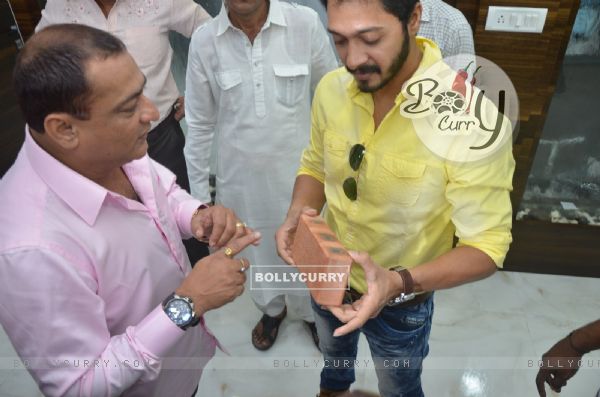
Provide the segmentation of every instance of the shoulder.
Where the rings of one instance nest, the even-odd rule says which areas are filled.
[[[286,22],[289,24],[298,24],[312,22],[319,20],[317,12],[311,8],[294,2],[280,1],[279,3],[284,14],[286,18]]]
[[[329,72],[323,76],[318,85],[315,94],[315,99],[324,97],[325,96],[329,99],[333,97],[339,97],[346,98],[348,95],[348,86],[352,83],[353,77],[344,67],[340,67]]]
[[[196,28],[192,35],[191,40],[194,42],[205,42],[214,39],[216,35],[218,24],[217,18],[211,18]]]

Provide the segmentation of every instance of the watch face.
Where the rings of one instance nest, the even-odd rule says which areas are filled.
[[[184,326],[191,322],[192,318],[192,310],[189,304],[185,300],[181,299],[173,299],[166,305],[165,311],[168,316],[176,325],[180,326]]]

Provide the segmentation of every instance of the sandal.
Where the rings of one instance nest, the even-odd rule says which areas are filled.
[[[319,338],[316,327],[315,322],[311,322],[304,320],[305,324],[307,325],[312,336],[312,338],[318,350],[321,351],[320,347],[319,346]]]
[[[272,317],[265,314],[262,317],[254,328],[251,335],[253,346],[257,349],[263,351],[270,349],[273,345],[277,337],[279,326],[287,314],[287,307],[285,307],[281,314],[275,317]],[[263,327],[261,331],[259,331],[259,327]]]

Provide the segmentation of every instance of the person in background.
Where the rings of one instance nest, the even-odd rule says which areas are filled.
[[[261,235],[243,227],[234,212],[221,206],[207,206],[177,186],[174,174],[147,156],[147,137],[152,122],[160,117],[158,109],[143,93],[147,81],[121,41],[105,31],[78,24],[53,25],[35,34],[19,54],[14,73],[15,91],[27,124],[25,142],[15,163],[0,182],[0,324],[45,396],[164,396],[189,397],[194,394],[204,366],[213,355],[218,342],[205,325],[202,315],[235,299],[243,292],[248,260],[232,258],[249,244],[257,244]],[[207,235],[222,249],[200,260],[192,270],[181,239]]]
[[[442,60],[441,52],[434,42],[418,36],[423,8],[417,0],[328,0],[328,29],[333,37],[339,56],[345,67],[328,74],[319,83],[313,99],[311,140],[303,154],[287,216],[276,235],[278,252],[287,263],[294,264],[290,251],[300,214],[317,215],[327,203],[325,219],[354,260],[349,279],[349,290],[342,306],[324,308],[312,302],[324,361],[356,358],[360,332],[366,336],[376,367],[379,391],[383,397],[422,397],[421,373],[423,360],[428,354],[433,311],[433,291],[457,286],[490,276],[502,265],[511,241],[512,212],[510,198],[514,165],[510,141],[499,141],[495,155],[475,163],[460,162],[435,155],[419,136],[413,123],[399,111],[406,101],[402,91],[403,83]],[[324,368],[321,373],[320,397],[343,396],[355,379],[354,367],[344,368]],[[388,365],[392,360],[406,360],[409,364],[398,366]],[[471,154],[467,144],[463,149],[465,157]]]
[[[442,0],[420,0],[422,7],[422,11],[419,31],[417,35],[427,38],[435,42],[441,51],[443,58],[465,54],[475,55],[473,34],[471,27],[462,12],[446,3]]]
[[[573,331],[550,348],[542,357],[542,365],[536,377],[536,385],[540,397],[546,397],[545,384],[546,382],[555,392],[560,393],[563,387],[567,385],[568,380],[572,378],[577,372],[580,366],[580,361],[584,355],[594,350],[600,349],[600,319]],[[600,396],[600,389],[597,395]]]
[[[309,8],[276,0],[226,0],[218,16],[195,32],[191,40],[186,79],[186,107],[188,134],[185,149],[193,196],[204,201],[209,199],[209,164],[211,143],[216,140],[217,153],[216,180],[217,202],[235,210],[240,217],[264,235],[273,236],[286,211],[302,149],[308,141],[310,126],[310,104],[312,91],[323,75],[338,65],[324,28],[315,12]],[[287,313],[287,306],[306,322],[316,343],[318,339],[306,287],[301,282],[286,284],[285,288],[277,289],[268,283],[253,280],[252,298],[263,314],[251,333],[252,344],[259,350],[268,350],[275,342],[281,322]],[[252,247],[245,253],[256,266],[277,273],[291,271],[277,256],[274,240],[268,239],[259,247]]]
[[[158,107],[159,115],[157,120],[152,121],[152,127],[148,137],[148,153],[150,157],[166,167],[176,175],[178,185],[189,192],[189,182],[183,150],[185,142],[185,137],[179,122],[185,115],[184,98],[177,89],[171,70],[173,51],[169,42],[169,31],[175,31],[189,38],[197,27],[210,19],[210,15],[199,5],[192,0],[150,0],[146,1],[126,0],[83,0],[75,2],[66,0],[48,0],[42,13],[41,19],[37,26],[36,31],[53,24],[71,23],[82,24],[104,30],[121,39],[147,79],[144,94]],[[184,242],[189,257],[192,264],[208,254],[207,245],[195,239],[189,239]]]

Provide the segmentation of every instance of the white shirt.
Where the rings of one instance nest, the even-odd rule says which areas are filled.
[[[457,9],[447,4],[441,0],[420,0],[423,8],[420,27],[418,35],[430,39],[436,43],[440,49],[444,58],[447,57],[462,54],[475,54],[473,35],[471,27],[463,14]]]
[[[170,69],[173,52],[169,42],[169,30],[176,31],[189,38],[196,28],[211,17],[202,7],[190,0],[117,0],[107,18],[94,0],[71,1],[67,0],[48,0],[39,23],[36,28],[36,32],[49,25],[64,23],[78,23],[104,30],[121,39],[147,79],[144,93],[157,107],[160,113],[160,118],[153,127],[165,118],[171,112],[171,107],[178,97],[179,93]]]
[[[338,65],[326,33],[316,13],[309,8],[273,0],[264,26],[252,44],[244,33],[231,24],[224,6],[218,16],[195,32],[190,45],[186,83],[186,120],[188,124],[185,152],[192,195],[204,201],[210,201],[208,178],[211,141],[215,133],[218,137],[217,192],[227,194],[219,188],[236,178],[236,169],[245,168],[239,156],[269,156],[293,153],[289,160],[297,168],[301,151],[308,142],[310,127],[310,100],[312,91],[322,76]],[[233,159],[227,158],[231,148],[239,151]]]
[[[193,35],[190,47],[186,80],[186,115],[188,127],[185,150],[192,195],[209,200],[208,174],[211,143],[216,136],[217,160],[216,174],[217,202],[235,210],[239,217],[266,236],[272,236],[285,217],[291,198],[293,186],[302,151],[309,141],[311,94],[323,75],[338,66],[326,32],[315,11],[299,5],[271,0],[267,19],[252,44],[244,33],[232,25],[224,7],[215,19],[198,29]],[[277,255],[274,238],[265,238],[259,247],[249,247],[243,252],[256,269],[261,266],[279,266],[266,271],[281,273],[295,272],[295,268],[285,265]],[[261,306],[266,306],[276,296],[284,294],[308,295],[303,283],[287,284],[284,291],[254,280],[251,286],[253,300]]]

